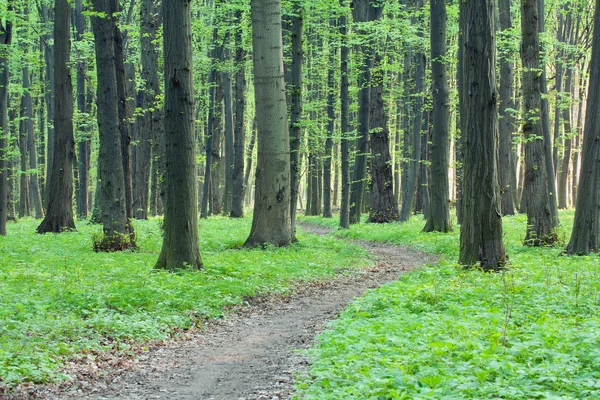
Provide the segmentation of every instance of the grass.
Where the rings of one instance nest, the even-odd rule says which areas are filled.
[[[431,234],[419,232],[425,222],[416,217],[406,224],[370,225],[353,226],[350,230],[337,232],[338,236],[402,244],[440,255],[441,261],[438,266],[429,265],[367,295],[351,304],[319,339],[317,345],[309,351],[312,366],[308,375],[298,383],[299,399],[464,399],[468,398],[531,399],[600,399],[600,273],[598,256],[578,257],[560,256],[562,248],[528,248],[521,245],[525,233],[526,215],[504,218],[504,242],[512,264],[507,272],[495,274],[463,269],[455,264],[458,252],[458,227],[451,234]],[[570,231],[574,213],[565,211],[561,215],[561,236]],[[337,222],[301,217],[302,220],[331,225]]]
[[[299,232],[299,242],[287,248],[270,248],[266,250],[238,249],[250,231],[250,219],[213,218],[200,221],[200,247],[205,267],[201,272],[187,271],[176,274],[152,269],[160,251],[161,237],[158,220],[134,222],[140,252],[96,253],[92,252],[92,237],[100,232],[101,228],[80,220],[77,232],[41,235],[34,234],[38,221],[25,219],[16,224],[9,224],[8,236],[0,238],[0,385],[11,386],[25,381],[46,382],[61,379],[60,366],[68,358],[85,357],[88,352],[128,351],[128,343],[168,338],[173,332],[200,324],[205,319],[219,317],[230,306],[244,303],[247,297],[269,293],[285,293],[302,281],[325,280],[349,268],[360,268],[369,262],[366,253],[357,246],[332,238],[321,238]]]

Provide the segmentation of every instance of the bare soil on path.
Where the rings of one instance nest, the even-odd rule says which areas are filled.
[[[28,392],[33,397],[52,399],[173,399],[216,400],[285,399],[292,397],[294,376],[307,372],[308,360],[298,351],[310,347],[314,342],[314,338],[355,298],[363,295],[367,290],[395,280],[402,274],[428,263],[435,262],[435,257],[404,247],[377,243],[357,242],[374,255],[377,261],[375,266],[329,282],[301,285],[287,297],[269,296],[249,299],[247,305],[212,323],[208,330],[189,332],[177,340],[157,343],[137,356],[124,361],[105,363],[97,370],[67,371],[75,376],[68,386],[37,389]],[[329,228],[306,224],[301,224],[305,231],[322,235],[330,233]]]

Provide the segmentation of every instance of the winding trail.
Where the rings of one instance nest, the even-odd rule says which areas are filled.
[[[355,298],[364,294],[367,290],[395,280],[401,275],[428,262],[436,262],[434,257],[405,247],[374,243],[357,242],[376,256],[377,263],[374,267],[327,283],[312,284],[300,288],[287,297],[271,297],[250,299],[250,305],[212,324],[209,329],[189,334],[183,339],[154,346],[127,365],[117,365],[87,381],[78,377],[76,385],[65,389],[55,388],[50,392],[40,393],[42,398],[57,399],[177,399],[211,400],[287,399],[293,394],[293,376],[307,370],[307,359],[296,350],[309,348],[314,342],[315,336]],[[300,224],[305,231],[321,235],[330,233],[330,229],[316,225]]]

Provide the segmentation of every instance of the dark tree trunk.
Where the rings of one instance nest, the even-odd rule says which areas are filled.
[[[8,156],[8,93],[9,71],[9,51],[12,40],[12,21],[8,18],[4,26],[0,20],[0,236],[6,236],[6,227],[8,203],[7,201],[8,197]],[[9,11],[13,7],[9,4]]]
[[[235,113],[234,136],[234,156],[232,198],[232,206],[230,216],[234,218],[239,218],[243,217],[244,211],[244,168],[245,146],[245,93],[246,89],[245,68],[245,60],[246,56],[242,40],[242,11],[236,11],[236,21],[238,25],[235,35],[235,43],[236,47],[235,54],[235,59],[237,70],[235,78]]]
[[[462,206],[463,210],[463,219],[461,227],[459,264],[471,266],[479,263],[484,270],[498,270],[504,267],[506,259],[502,238],[502,220],[500,212],[500,194],[497,168],[498,162],[498,147],[497,140],[498,130],[496,80],[496,57],[495,0],[483,0],[476,2],[460,2],[461,22],[460,28],[464,35],[464,57],[462,65],[462,71],[464,82],[461,99],[461,110],[465,112],[463,125],[464,154],[463,171],[464,180]]]
[[[287,91],[291,102],[290,107],[290,141],[291,185],[290,208],[292,228],[295,230],[295,225],[298,199],[300,176],[300,166],[301,154],[300,149],[302,133],[301,128],[302,106],[302,84],[303,50],[303,9],[299,1],[293,1],[294,14],[291,18],[291,47],[292,57],[289,86]]]
[[[452,230],[449,211],[449,184],[448,175],[450,142],[449,121],[449,99],[447,77],[445,61],[446,53],[446,0],[431,0],[431,27],[430,38],[431,50],[433,103],[432,118],[432,140],[430,150],[431,163],[430,202],[429,217],[423,231],[430,232],[434,231],[447,232]]]
[[[55,43],[52,42],[52,35],[49,34],[44,36],[44,58],[46,69],[45,83],[46,81],[45,93],[47,128],[47,145],[46,166],[44,194],[44,204],[48,203],[49,188],[51,183],[54,158],[56,124],[55,125],[56,104],[55,95],[56,97],[55,70],[53,67],[55,64]],[[42,2],[41,7],[41,18],[49,25],[48,30],[52,32],[51,24],[54,19],[55,12],[51,5],[47,5]]]
[[[54,28],[54,59],[55,93],[54,148],[50,183],[47,191],[48,195],[46,211],[46,216],[37,229],[37,233],[58,232],[75,229],[72,206],[73,188],[73,167],[74,147],[73,124],[73,92],[69,65],[70,53],[70,6],[67,0],[55,0],[56,18]]]
[[[596,0],[596,5],[594,21],[594,29],[587,105],[582,152],[582,161],[575,213],[575,217],[571,237],[566,249],[567,254],[577,254],[586,255],[592,252],[597,252],[600,248],[600,162],[600,120],[600,93],[597,89],[600,85],[600,0]]]
[[[245,244],[247,246],[263,246],[269,244],[277,246],[285,246],[296,240],[291,224],[290,207],[290,148],[285,91],[283,64],[281,21],[281,5],[279,0],[251,0],[253,57],[255,77],[255,98],[258,133],[258,158],[256,170],[256,194],[251,232]]]
[[[94,243],[94,250],[99,251],[117,251],[135,247],[134,236],[127,213],[126,190],[124,171],[121,123],[123,122],[119,109],[124,106],[120,103],[123,99],[119,90],[117,57],[115,39],[118,8],[113,0],[94,0],[94,10],[106,14],[106,17],[92,17],[92,24],[95,41],[98,90],[97,102],[98,112],[99,143],[98,170],[100,198],[100,219],[103,225],[103,237]]]
[[[28,114],[27,109],[32,110],[31,97],[29,93],[30,86],[29,78],[29,74],[26,66],[22,70],[23,79],[22,84],[24,93],[21,99],[19,121],[19,140],[20,162],[20,171],[19,176],[20,180],[19,191],[19,201],[18,214],[20,218],[30,215],[30,205],[29,180],[27,175],[28,169],[28,155],[27,138],[29,134],[29,129],[33,130],[33,121]],[[29,108],[26,104],[29,103]]]
[[[515,179],[516,172],[514,166],[512,143],[512,136],[515,130],[515,111],[516,107],[514,99],[514,74],[512,62],[509,60],[510,55],[503,55],[499,61],[500,65],[499,106],[499,130],[500,138],[499,142],[500,152],[500,163],[499,168],[501,197],[502,215],[515,215],[515,206],[514,201],[516,188],[513,184]],[[510,10],[511,0],[499,0],[500,30],[504,33],[509,34],[512,29],[511,14]]]
[[[384,106],[383,93],[383,72],[381,68],[382,61],[381,54],[376,52],[374,59],[372,78],[374,85],[371,89],[370,96],[370,117],[369,122],[371,134],[370,135],[372,159],[371,170],[372,179],[371,202],[371,210],[368,221],[374,223],[385,223],[397,220],[399,216],[398,206],[394,197],[394,181],[392,161],[390,150],[390,135]]]
[[[213,121],[212,143],[211,170],[210,178],[211,188],[211,214],[216,215],[221,214],[221,196],[220,192],[221,162],[221,151],[223,135],[223,111],[224,105],[223,101],[224,97],[223,80],[219,73],[217,78],[218,85],[215,90],[215,99],[213,109],[214,116]],[[223,53],[222,46],[218,53]]]
[[[194,102],[192,44],[190,0],[174,0],[163,3],[165,64],[164,72],[165,92],[165,113],[164,117],[165,131],[165,186],[166,190],[163,244],[160,255],[155,268],[172,270],[185,268],[200,269],[202,264],[198,243],[198,227],[196,157],[196,135],[194,129]]]
[[[44,217],[39,180],[37,158],[38,158],[36,142],[36,135],[34,129],[34,119],[35,117],[30,93],[27,92],[24,94],[25,100],[26,115],[28,115],[28,119],[26,122],[28,126],[27,131],[27,145],[29,157],[29,169],[28,173],[30,197],[30,207],[34,212],[35,219],[40,219]],[[24,67],[24,83],[26,75],[29,80],[29,74]]]
[[[521,56],[523,67],[522,79],[523,89],[524,117],[523,133],[526,141],[525,176],[525,185],[528,189],[527,210],[528,221],[527,234],[525,240],[526,244],[537,246],[552,244],[556,239],[555,226],[548,194],[548,176],[549,172],[546,167],[546,153],[544,148],[543,131],[539,111],[542,107],[541,101],[539,68],[540,64],[539,53],[539,36],[536,24],[538,17],[538,10],[536,0],[522,0],[521,7],[521,17],[522,41]]]
[[[466,95],[466,91],[464,75],[465,53],[465,33],[460,28],[465,25],[465,11],[461,9],[459,13],[458,51],[457,57],[458,61],[457,70],[457,90],[459,99],[458,116],[457,126],[460,132],[456,140],[455,148],[456,170],[456,214],[458,224],[462,225],[463,221],[463,193],[464,161],[465,137],[467,132],[466,121],[467,123]]]

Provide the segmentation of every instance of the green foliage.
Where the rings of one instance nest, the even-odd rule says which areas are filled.
[[[135,225],[139,252],[95,253],[91,250],[92,237],[102,229],[80,220],[77,232],[41,235],[34,234],[38,221],[26,219],[17,224],[9,224],[8,237],[0,237],[0,372],[0,384],[14,384],[24,381],[45,382],[58,379],[60,365],[68,357],[88,357],[89,353],[111,350],[126,351],[128,340],[143,342],[152,339],[166,339],[178,328],[187,328],[201,324],[204,319],[220,317],[226,307],[244,303],[246,297],[269,293],[287,293],[297,282],[324,279],[346,270],[348,266],[359,268],[365,264],[365,252],[357,246],[332,238],[322,238],[300,234],[300,242],[284,249],[253,250],[240,248],[250,229],[250,220],[215,218],[200,221],[200,246],[205,267],[201,272],[186,271],[176,274],[152,269],[159,253],[161,239],[159,225],[156,221],[137,221]]]
[[[442,235],[420,233],[422,222],[414,218],[410,223],[385,226],[361,225],[339,233],[350,237],[398,243],[440,254],[442,259],[438,266],[429,265],[377,290],[350,305],[319,339],[319,343],[309,353],[313,363],[310,372],[300,383],[299,399],[463,399],[468,398],[533,399],[575,399],[600,397],[600,340],[597,334],[600,325],[598,256],[580,257],[561,256],[558,248],[528,248],[521,245],[526,224],[526,215],[505,218],[505,242],[512,264],[506,273],[494,274],[464,269],[454,264],[458,249],[458,232]],[[569,230],[573,215],[565,213],[560,216],[564,229]]]

